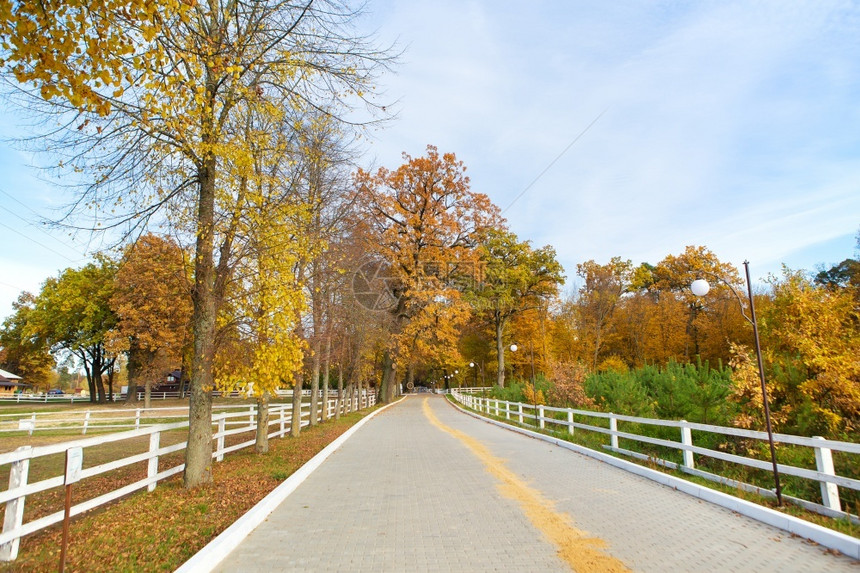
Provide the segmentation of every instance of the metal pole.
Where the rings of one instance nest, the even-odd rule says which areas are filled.
[[[537,402],[537,394],[535,373],[534,366],[533,343],[530,339],[530,347],[531,369],[531,378],[533,389],[533,402],[535,418],[535,424],[537,428],[539,424]]]
[[[59,568],[59,572],[62,573],[65,571],[67,548],[68,547],[69,527],[72,493],[72,484],[70,483],[65,486],[65,498],[64,515],[62,531],[61,551]]]
[[[773,469],[777,500],[779,506],[782,506],[782,496],[778,468],[775,451],[772,427],[769,408],[769,403],[763,367],[763,363],[753,297],[750,278],[749,265],[749,261],[744,261],[745,270],[750,307],[751,321],[753,326],[758,366],[760,378],[767,432]]]

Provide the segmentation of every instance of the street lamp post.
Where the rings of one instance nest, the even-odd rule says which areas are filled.
[[[475,387],[477,387],[477,381],[478,371],[475,363],[474,362],[470,362],[469,364],[470,368],[474,368],[474,373]]]
[[[713,273],[708,273],[722,281],[732,292],[740,304],[742,316],[751,324],[753,328],[760,382],[763,400],[763,404],[774,478],[778,506],[782,506],[782,495],[778,467],[775,450],[767,390],[766,386],[760,342],[750,278],[749,261],[744,261],[748,298],[750,306],[750,316],[746,315],[741,297],[726,279]],[[697,279],[692,282],[690,289],[695,296],[704,296],[710,291],[710,286],[705,279]]]
[[[511,344],[509,348],[511,352],[515,352],[518,350],[518,346],[515,344]],[[513,365],[511,362],[511,378],[513,381],[513,377],[514,371]]]

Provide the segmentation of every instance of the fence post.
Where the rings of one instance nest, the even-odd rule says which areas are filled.
[[[823,505],[836,511],[841,511],[841,504],[837,485],[829,482],[822,482],[820,484]],[[831,449],[822,447],[815,447],[816,468],[818,472],[835,476],[835,471]],[[815,439],[824,441],[824,438],[820,436],[814,436]]]
[[[691,429],[683,424],[687,424],[687,420],[681,420],[681,440],[683,445],[689,446],[693,446],[691,431]],[[693,452],[686,450],[682,450],[683,458],[683,466],[693,470],[694,467],[694,459]]]
[[[509,420],[510,420],[510,402],[506,401],[505,400],[506,419]]]
[[[31,417],[32,422],[29,429],[29,435],[32,436],[35,428],[36,426],[36,413],[33,413]]]
[[[139,429],[140,425],[140,416],[141,410],[138,408],[136,411],[135,425],[135,429]]]
[[[283,438],[285,434],[285,413],[286,409],[285,405],[281,405],[280,414],[280,425],[279,438]]]
[[[618,436],[614,433],[617,432],[617,419],[615,418],[613,413],[610,413],[609,423],[610,427],[610,431],[613,432],[610,437],[610,444],[611,448],[615,449],[619,449]]]
[[[21,446],[15,451],[26,452],[24,459],[11,463],[9,482],[9,490],[27,485],[32,446]],[[4,533],[20,528],[23,523],[25,497],[20,497],[11,500],[6,503],[3,527]],[[21,538],[16,538],[11,541],[0,546],[0,561],[14,561],[17,557]]]
[[[158,465],[159,459],[157,455],[149,458],[148,463],[148,468],[147,477],[152,478],[158,474]],[[150,437],[149,450],[150,454],[158,450],[160,446],[160,432],[154,432]],[[151,492],[155,490],[157,483],[155,482],[148,484],[147,491]]]
[[[88,409],[85,414],[84,423],[82,433],[83,434],[85,435],[87,431],[91,413]]]
[[[252,429],[254,426],[254,406],[249,406],[249,425]]]
[[[539,425],[540,429],[545,429],[544,409],[544,405],[540,405],[537,412],[535,413],[538,413]]]
[[[499,414],[500,407],[499,405],[499,401],[497,398],[495,401],[495,414],[498,418]]]
[[[574,434],[574,430],[573,421],[574,423],[573,414],[573,410],[568,410],[567,413],[568,429],[568,433],[572,435]]]
[[[224,446],[224,434],[226,427],[226,414],[221,414],[218,420],[218,436],[216,442],[216,461],[219,462],[223,461],[224,456],[223,452]]]
[[[523,425],[523,407],[522,403],[517,403],[518,407],[519,423]]]

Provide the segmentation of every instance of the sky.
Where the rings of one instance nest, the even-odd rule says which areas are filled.
[[[810,270],[854,256],[860,213],[860,2],[819,0],[671,1],[489,0],[369,0],[359,28],[403,51],[398,66],[378,81],[397,118],[371,134],[365,164],[397,168],[404,152],[420,157],[429,143],[465,162],[473,191],[485,193],[502,209],[512,231],[535,246],[553,245],[572,284],[577,264],[591,259],[603,264],[614,256],[652,264],[691,245],[705,245],[721,260],[739,267],[748,258],[754,283],[782,266]],[[39,226],[38,217],[51,217],[66,199],[30,166],[40,161],[2,141],[0,155],[0,317],[7,316],[20,290],[38,291],[40,283],[65,267],[81,265],[94,245]],[[19,110],[0,108],[0,137],[20,135]]]

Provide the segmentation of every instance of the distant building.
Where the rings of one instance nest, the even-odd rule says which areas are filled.
[[[18,390],[23,390],[32,386],[23,382],[21,377],[7,371],[0,369],[0,391],[4,391],[8,392]]]

